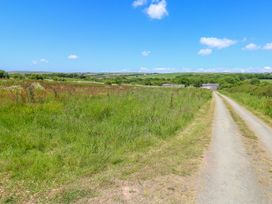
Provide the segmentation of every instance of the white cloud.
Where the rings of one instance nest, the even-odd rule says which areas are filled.
[[[188,67],[165,67],[151,68],[141,67],[138,71],[138,72],[147,73],[166,73],[185,72],[197,72],[195,73],[202,72],[219,72],[226,73],[224,72],[231,73],[263,73],[265,72],[272,73],[272,66],[267,66],[265,67],[196,67],[192,68]]]
[[[141,53],[143,57],[148,57],[151,53],[151,51],[144,50],[146,51],[142,51],[142,53]]]
[[[78,58],[78,56],[74,54],[70,54],[67,58],[70,60],[77,60]]]
[[[149,72],[150,70],[148,68],[144,67],[140,67],[139,72]]]
[[[147,9],[146,12],[151,19],[155,19],[159,20],[163,18],[168,15],[167,7],[167,3],[166,0],[153,0],[153,1]]]
[[[259,49],[259,46],[255,45],[257,44],[251,43],[249,44],[248,44],[242,49],[251,51]]]
[[[202,44],[212,48],[216,48],[221,49],[229,47],[237,43],[236,41],[229,39],[225,38],[219,39],[221,38],[209,37],[201,37],[200,42]]]
[[[247,37],[244,37],[242,40],[242,42],[246,42],[248,40]]]
[[[263,49],[268,50],[272,50],[272,43],[267,43],[263,48]]]
[[[40,62],[43,63],[49,63],[47,62],[49,61],[44,58],[40,59]]]
[[[198,55],[205,56],[211,55],[213,51],[212,49],[208,48],[204,49],[200,49],[198,53]]]
[[[121,72],[128,72],[130,70],[126,69],[121,69]]]
[[[154,72],[165,73],[173,72],[177,69],[173,68],[165,67],[157,67],[159,68],[154,68],[153,70]]]
[[[41,60],[32,60],[32,64],[34,65],[41,64],[47,64],[48,62],[48,60],[44,58],[39,59]]]
[[[168,73],[175,72],[176,70],[176,68],[167,67],[163,67],[151,68],[141,67],[139,70],[139,72],[148,73]]]
[[[132,4],[132,6],[136,8],[137,7],[139,7],[145,5],[147,2],[147,0],[134,0]]]

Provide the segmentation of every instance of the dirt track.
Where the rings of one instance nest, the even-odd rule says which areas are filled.
[[[200,182],[199,186],[198,202],[207,204],[208,203],[214,204],[223,203],[271,203],[266,196],[264,189],[259,182],[254,168],[251,163],[249,156],[246,151],[245,146],[242,141],[242,137],[238,127],[232,118],[221,97],[215,93],[214,95],[216,104],[214,121],[212,135],[212,141],[208,152],[205,158],[203,168],[200,175]],[[227,99],[236,112],[252,127],[263,142],[270,141],[270,144],[266,146],[270,150],[270,145],[272,148],[272,143],[269,136],[272,137],[272,134],[269,133],[269,128],[264,125],[261,121],[254,116],[248,113],[234,102],[229,99]]]
[[[272,157],[272,128],[270,127],[253,114],[247,110],[243,107],[238,104],[228,97],[224,96],[222,96],[233,108],[238,115],[244,120],[250,130],[255,133],[255,134],[266,148],[266,149]]]

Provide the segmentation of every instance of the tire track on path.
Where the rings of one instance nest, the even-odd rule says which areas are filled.
[[[245,108],[240,105],[228,97],[224,95],[220,94],[232,107],[237,114],[242,118],[247,125],[250,130],[255,133],[255,134],[259,139],[262,143],[263,145],[269,153],[269,154],[272,159],[272,128],[252,113]]]
[[[200,174],[200,184],[198,196],[198,202],[207,204],[236,203],[257,203],[262,204],[269,203],[262,187],[259,183],[255,172],[250,162],[250,159],[247,154],[243,143],[241,140],[241,134],[238,128],[222,100],[215,92],[214,94],[216,107],[215,108],[215,115],[212,133],[212,140],[209,151],[206,156],[203,168]]]

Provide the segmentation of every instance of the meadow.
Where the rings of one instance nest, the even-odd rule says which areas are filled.
[[[18,80],[1,80],[0,85],[0,183],[1,196],[8,197],[19,192],[29,192],[30,194],[52,188],[74,180],[84,175],[92,175],[118,164],[127,163],[127,156],[135,152],[144,152],[160,142],[176,136],[177,132],[182,130],[190,124],[201,107],[211,100],[211,92],[194,88],[179,89],[175,88],[159,88],[124,86],[109,86],[93,84],[83,84],[56,82]]]

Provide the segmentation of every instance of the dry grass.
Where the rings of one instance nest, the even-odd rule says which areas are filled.
[[[241,131],[243,136],[248,137],[246,138],[257,140],[257,138],[255,134],[249,129],[244,121],[234,110],[231,106],[226,100],[227,99],[222,98],[224,102],[232,117],[236,123],[239,127],[240,131]]]

